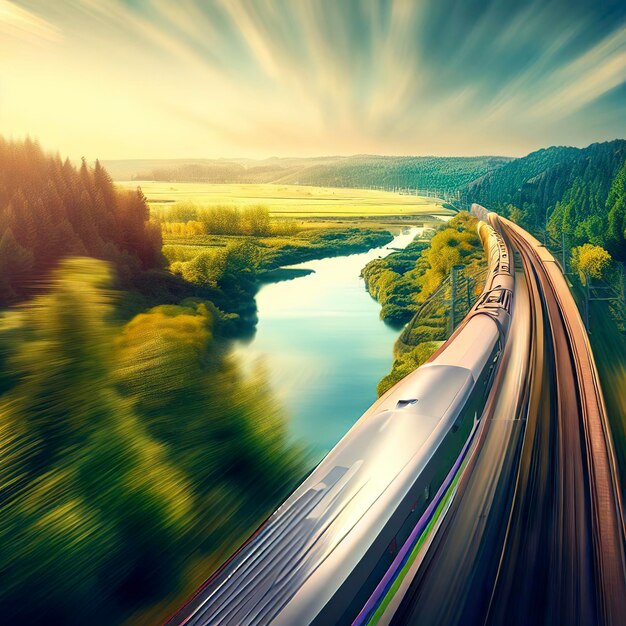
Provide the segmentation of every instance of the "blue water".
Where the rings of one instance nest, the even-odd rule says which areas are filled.
[[[291,435],[309,446],[319,457],[332,448],[376,398],[376,384],[391,368],[393,345],[399,333],[379,319],[380,306],[367,292],[359,275],[362,268],[372,259],[385,256],[395,249],[405,248],[422,229],[409,228],[385,247],[373,249],[366,253],[302,263],[291,267],[313,269],[314,273],[294,279],[264,286],[257,295],[259,321],[254,339],[249,344],[238,346],[237,351],[247,364],[262,364],[267,371],[271,387],[287,413]]]

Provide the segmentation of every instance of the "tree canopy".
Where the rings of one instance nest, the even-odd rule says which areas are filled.
[[[223,544],[235,541],[303,476],[302,451],[288,443],[283,415],[269,392],[262,371],[243,377],[234,359],[227,356],[213,333],[219,313],[210,302],[189,301],[177,305],[163,305],[144,312],[120,327],[113,324],[109,264],[92,258],[64,259],[52,273],[45,292],[0,317],[0,379],[3,391],[0,408],[0,567],[7,573],[0,591],[0,611],[7,620],[30,624],[121,623],[136,609],[178,590],[189,553],[207,555]]]
[[[115,187],[105,169],[97,162],[90,168],[85,161],[77,168],[68,160],[62,161],[59,156],[45,154],[37,143],[30,140],[8,141],[0,137],[0,277],[0,305],[13,301],[36,288],[38,283],[63,257],[82,255],[111,261],[122,279],[143,270],[161,266],[161,236],[159,227],[149,221],[149,210],[142,192],[123,190]]]
[[[575,247],[572,251],[572,267],[581,274],[584,282],[587,276],[592,278],[599,279],[603,278],[610,265],[612,260],[611,256],[604,248],[592,244],[586,243],[581,246]]]
[[[466,200],[478,202],[510,216],[521,225],[535,232],[547,231],[558,241],[564,234],[570,247],[587,243],[605,247],[617,260],[626,261],[626,241],[624,231],[626,227],[626,140],[593,144],[585,148],[555,147],[543,149],[511,162],[469,184],[464,193]]]

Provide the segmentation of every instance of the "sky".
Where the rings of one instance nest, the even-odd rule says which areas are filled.
[[[0,0],[0,134],[17,139],[30,135],[46,148],[74,158],[96,159],[306,156],[348,154],[470,155],[521,155],[547,145],[579,145],[626,136],[626,2],[619,0]]]

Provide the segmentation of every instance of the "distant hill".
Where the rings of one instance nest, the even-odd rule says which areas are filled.
[[[478,202],[504,214],[510,213],[515,206],[514,218],[535,233],[547,229],[556,238],[564,232],[570,246],[590,242],[607,248],[618,258],[626,261],[626,248],[624,244],[623,185],[626,157],[626,140],[619,140],[592,144],[586,148],[552,147],[540,150],[506,164],[469,183],[461,194],[467,202]]]
[[[595,143],[585,148],[549,147],[517,159],[493,156],[467,157],[399,157],[360,155],[341,157],[248,159],[107,161],[105,165],[115,180],[148,180],[184,182],[237,183],[273,183],[341,187],[361,187],[406,188],[436,191],[443,195],[450,194],[459,199],[460,206],[478,202],[511,217],[535,233],[548,230],[555,238],[565,234],[571,247],[588,241],[605,247],[618,259],[626,261],[626,189],[626,140],[617,139],[609,142]]]
[[[330,163],[313,164],[299,171],[285,176],[276,182],[324,186],[357,187],[377,186],[437,190],[445,192],[453,192],[475,179],[511,161],[509,157],[399,157],[377,156],[352,156]]]
[[[511,161],[510,157],[395,157],[359,155],[346,157],[288,158],[274,158],[262,160],[238,159],[228,159],[104,161],[104,165],[115,180],[150,180],[180,182],[234,183],[274,183],[340,187],[394,187],[436,190],[444,192],[454,192],[470,182]]]
[[[247,159],[180,159],[116,160],[102,161],[114,180],[151,180],[173,182],[241,183],[272,183],[279,179],[314,165],[332,163],[341,157],[295,158],[274,158],[261,160]]]

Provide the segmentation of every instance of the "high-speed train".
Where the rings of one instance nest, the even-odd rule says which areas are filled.
[[[350,624],[355,619],[434,496],[482,413],[510,320],[514,276],[509,249],[500,235],[487,223],[481,222],[478,229],[489,260],[489,276],[482,295],[452,337],[423,365],[380,397],[296,490],[241,549],[202,587],[193,599],[170,620],[169,624],[225,624],[241,626],[249,624]]]

